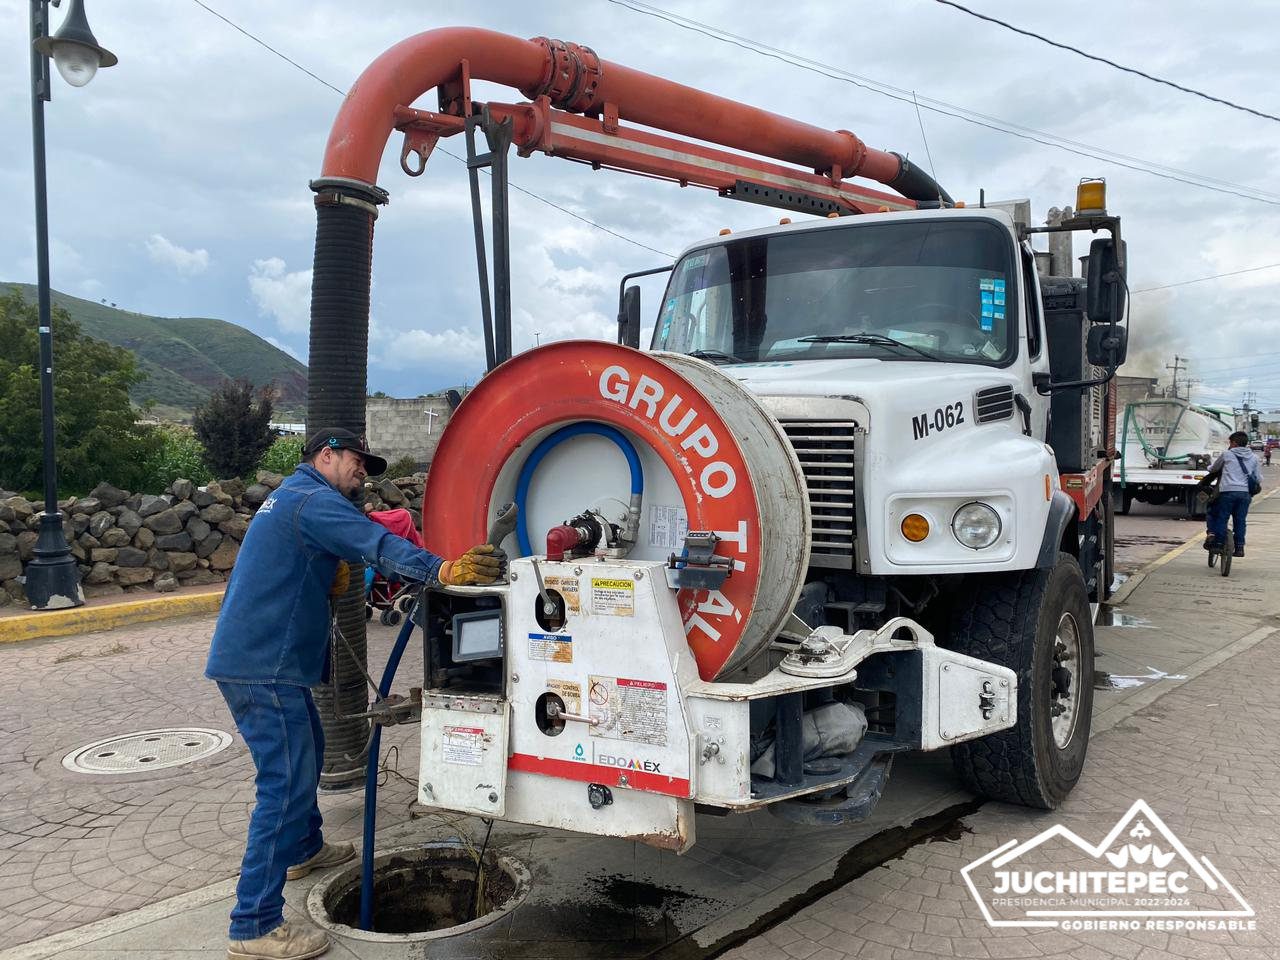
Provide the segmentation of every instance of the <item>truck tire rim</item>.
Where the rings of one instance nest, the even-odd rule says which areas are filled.
[[[1050,675],[1050,715],[1054,741],[1059,749],[1065,749],[1072,739],[1079,710],[1080,688],[1080,637],[1078,624],[1071,613],[1063,613],[1059,621],[1054,642],[1053,664]]]

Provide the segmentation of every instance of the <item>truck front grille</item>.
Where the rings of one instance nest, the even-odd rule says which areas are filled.
[[[811,508],[812,537],[810,562],[812,566],[848,569],[853,568],[856,533],[855,488],[855,438],[858,426],[851,421],[793,419],[780,419],[781,424],[801,464],[807,485]]]

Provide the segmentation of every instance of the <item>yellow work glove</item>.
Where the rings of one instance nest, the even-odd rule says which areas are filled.
[[[501,577],[505,571],[506,557],[504,552],[489,544],[482,544],[471,548],[459,558],[442,564],[438,573],[438,578],[441,584],[454,586],[491,584]]]
[[[334,577],[329,590],[330,597],[336,598],[344,595],[348,590],[350,583],[350,565],[345,561],[340,560],[335,571]]]

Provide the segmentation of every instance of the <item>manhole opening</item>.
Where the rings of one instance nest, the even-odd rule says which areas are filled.
[[[433,843],[423,847],[390,851],[374,858],[375,907],[370,931],[359,930],[361,870],[357,864],[314,889],[309,904],[313,917],[336,932],[356,938],[383,939],[425,939],[449,936],[474,929],[496,920],[521,902],[529,889],[529,875],[526,867],[509,857],[491,851],[485,856],[483,869],[477,871],[474,852],[456,843]]]

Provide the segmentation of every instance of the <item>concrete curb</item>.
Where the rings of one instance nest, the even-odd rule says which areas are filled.
[[[105,631],[128,625],[177,617],[213,613],[220,609],[225,590],[225,586],[215,590],[198,593],[151,597],[146,599],[11,616],[0,617],[0,644],[89,632]]]

